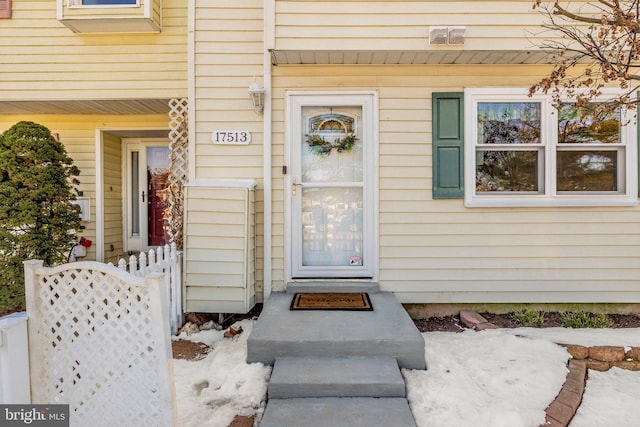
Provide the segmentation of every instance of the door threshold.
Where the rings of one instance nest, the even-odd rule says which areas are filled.
[[[380,291],[379,284],[375,282],[360,280],[323,280],[313,279],[315,280],[287,282],[286,292],[291,294],[296,293],[362,293],[360,292],[376,293]]]

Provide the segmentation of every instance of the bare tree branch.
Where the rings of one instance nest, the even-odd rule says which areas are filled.
[[[555,35],[553,39],[539,43],[540,48],[555,52],[554,66],[551,72],[530,87],[530,94],[538,92],[551,94],[556,104],[567,98],[572,98],[578,103],[586,103],[600,96],[604,87],[615,86],[620,87],[622,94],[611,101],[621,105],[626,105],[633,109],[637,101],[636,92],[640,85],[640,53],[640,0],[594,0],[590,2],[567,2],[561,6],[559,0],[549,1],[535,0],[534,6],[545,18],[545,23],[541,26]]]

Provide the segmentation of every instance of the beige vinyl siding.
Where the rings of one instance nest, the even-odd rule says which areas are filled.
[[[105,262],[111,262],[117,264],[118,260],[118,256],[124,253],[123,244],[123,178],[122,157],[121,138],[108,134],[103,134],[103,164],[104,176],[103,183],[104,205],[104,258]]]
[[[163,0],[163,29],[161,33],[145,35],[136,34],[92,35],[75,34],[56,19],[56,1],[25,0],[13,2],[13,19],[3,21],[0,32],[0,100],[111,99],[160,98],[185,97],[187,93],[187,4],[181,0]]]
[[[227,188],[208,186],[186,187],[185,252],[185,311],[233,313],[245,313],[255,304],[255,230],[254,191],[244,188]]]
[[[464,50],[528,50],[532,48],[531,40],[542,31],[539,26],[542,21],[540,14],[532,10],[533,2],[528,0],[512,1],[306,1],[276,0],[276,50],[431,50],[446,49],[448,46],[429,46],[429,26],[465,26],[467,31]]]
[[[640,207],[600,208],[465,208],[462,200],[433,200],[431,196],[431,96],[432,92],[461,91],[466,87],[507,86],[527,88],[547,68],[540,66],[353,66],[275,67],[273,80],[274,106],[273,162],[274,166],[274,234],[273,243],[274,287],[284,272],[274,270],[285,265],[284,254],[284,176],[276,172],[285,155],[283,127],[285,90],[376,90],[379,94],[379,156],[378,160],[379,234],[379,282],[383,290],[395,292],[401,302],[557,302],[638,301],[638,278],[640,274]]]
[[[147,128],[151,127],[162,128],[168,127],[168,117],[160,115],[140,116],[102,116],[80,115],[43,115],[37,116],[0,116],[0,132],[20,121],[32,121],[44,125],[54,133],[58,134],[68,153],[80,170],[78,190],[82,191],[83,197],[90,198],[90,208],[91,216],[90,221],[81,223],[86,227],[80,234],[93,242],[92,246],[88,248],[86,260],[95,260],[96,256],[96,140],[96,128],[126,129]],[[121,167],[114,163],[120,154],[114,152],[115,148],[112,143],[111,150],[107,150],[113,163],[111,167],[105,162],[105,174],[109,175],[108,181],[113,183],[113,187],[120,195],[122,190],[122,183],[121,178],[115,176],[115,170]],[[105,227],[110,227],[114,236],[115,230],[109,221],[122,222],[121,218],[117,219],[113,205],[118,198],[112,196],[108,205],[105,192],[105,207],[113,212],[105,216]],[[119,231],[119,239],[122,240],[122,227]],[[110,251],[105,251],[105,256],[110,257]],[[106,143],[105,148],[110,144]],[[107,208],[111,204],[112,208]]]
[[[195,4],[195,45],[194,79],[196,87],[194,102],[195,135],[192,135],[195,163],[191,172],[196,180],[219,179],[253,179],[257,180],[256,203],[256,221],[258,245],[258,257],[256,268],[256,293],[262,293],[262,272],[263,198],[262,194],[263,156],[263,115],[254,113],[248,93],[248,86],[255,81],[262,84],[263,64],[263,2],[259,0],[242,1],[224,0],[213,2],[198,0]],[[251,132],[252,140],[248,146],[213,145],[210,134],[216,130],[241,130]]]

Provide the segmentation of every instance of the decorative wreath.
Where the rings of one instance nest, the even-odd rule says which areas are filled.
[[[333,142],[325,140],[324,138],[316,134],[312,135],[306,135],[308,144],[311,151],[318,155],[327,156],[335,149],[339,153],[345,151],[350,152],[355,144],[355,143],[358,138],[353,134],[349,134],[343,138],[336,138]]]

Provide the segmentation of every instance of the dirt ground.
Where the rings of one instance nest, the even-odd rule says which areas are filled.
[[[441,331],[448,332],[462,332],[465,328],[461,324],[457,316],[446,316],[417,320],[413,321],[421,332]],[[640,314],[610,314],[609,317],[612,322],[611,328],[640,328]],[[513,321],[510,314],[501,314],[479,313],[491,323],[501,328],[515,328],[524,326]],[[562,319],[560,313],[552,312],[545,314],[545,321],[540,327],[544,328],[551,327],[562,327]]]
[[[461,324],[458,316],[447,316],[425,319],[413,320],[417,327],[421,332],[443,331],[446,332],[460,332],[466,329]],[[177,340],[172,343],[173,353],[173,357],[179,359],[194,360],[198,360],[206,356],[207,353],[211,351],[210,347],[204,343],[185,340]],[[611,328],[640,328],[640,314],[608,314],[612,322]],[[512,318],[510,314],[501,314],[479,313],[491,323],[501,328],[516,328],[524,326],[515,322]],[[545,313],[544,322],[540,327],[544,328],[549,327],[562,327],[562,319],[560,313],[554,312]],[[197,313],[188,313],[187,320],[200,325],[208,321],[214,319],[212,315]],[[256,310],[246,317],[253,317],[259,315],[259,310]]]

